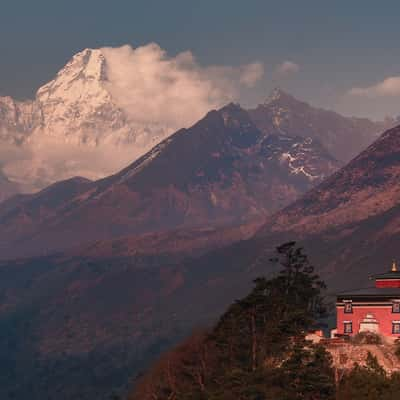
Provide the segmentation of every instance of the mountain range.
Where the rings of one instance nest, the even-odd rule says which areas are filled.
[[[376,141],[347,165],[288,207],[275,214],[257,234],[261,241],[278,241],[290,237],[303,242],[313,253],[315,259],[323,269],[325,276],[329,276],[336,286],[353,285],[363,279],[368,279],[369,275],[385,269],[392,259],[398,258],[397,249],[400,237],[400,216],[399,212],[400,194],[400,126],[386,132]],[[348,273],[348,280],[343,280],[343,273]]]
[[[190,128],[180,130],[156,146],[148,153],[115,175],[93,182],[80,178],[73,178],[53,185],[36,194],[20,196],[4,203],[0,208],[0,237],[2,257],[22,256],[43,254],[93,241],[110,239],[114,237],[187,227],[202,227],[235,225],[262,218],[282,208],[335,171],[340,165],[316,139],[274,134],[266,135],[255,126],[247,112],[237,105],[231,104],[217,111],[212,111]]]
[[[265,133],[275,133],[314,139],[320,142],[334,158],[345,164],[357,155],[377,138],[379,134],[393,126],[396,122],[390,119],[380,122],[375,122],[365,118],[345,117],[333,111],[312,107],[308,103],[298,100],[289,94],[279,89],[275,89],[266,101],[255,108],[248,110],[253,121],[260,130]]]
[[[160,138],[149,132],[149,128],[136,126],[129,119],[120,106],[116,103],[107,87],[108,80],[107,73],[107,61],[104,52],[100,49],[86,49],[73,56],[71,60],[56,74],[55,78],[38,89],[34,100],[18,101],[8,97],[0,97],[0,132],[2,140],[18,144],[48,137],[57,139],[64,143],[95,146],[105,143],[118,143],[122,144],[135,143],[139,146],[144,145],[142,152],[150,149],[155,142],[159,141],[166,135],[160,127]]]
[[[132,120],[124,109],[112,95],[107,73],[107,62],[104,49],[85,49],[75,55],[57,74],[54,79],[39,88],[33,100],[18,101],[8,97],[0,97],[0,140],[3,145],[11,146],[18,155],[18,163],[10,162],[3,167],[6,174],[24,186],[27,191],[34,191],[40,189],[56,181],[82,174],[88,178],[99,178],[116,171],[146,152],[173,131],[174,127],[167,126],[162,123],[145,124]],[[107,157],[107,152],[118,152],[118,157]]]
[[[182,127],[170,119],[164,120],[132,114],[118,95],[118,88],[125,86],[123,81],[114,82],[113,70],[114,60],[107,49],[85,49],[75,55],[56,75],[53,79],[38,89],[34,99],[22,101],[0,96],[0,144],[6,151],[0,153],[0,166],[9,180],[17,182],[23,192],[35,192],[55,182],[78,176],[96,180],[117,172],[148,152],[153,147]],[[274,134],[316,140],[339,162],[347,162],[373,141],[379,133],[392,126],[395,121],[374,122],[367,119],[345,117],[333,112],[315,108],[297,99],[277,88],[264,103],[253,109],[248,110],[251,120],[264,135]],[[144,99],[130,99],[130,104],[134,104]],[[185,128],[196,122],[197,116]],[[9,152],[16,153],[10,160]],[[0,185],[0,193],[5,192]]]
[[[296,240],[302,244],[328,285],[331,295],[337,288],[358,287],[366,283],[370,274],[385,271],[396,254],[400,237],[400,127],[388,131],[352,161],[287,207],[267,217],[263,227],[260,220],[241,228],[187,230],[122,237],[81,246],[57,255],[3,262],[0,268],[1,324],[0,347],[8,373],[0,386],[5,393],[13,393],[19,400],[30,394],[32,398],[41,398],[44,393],[67,399],[79,396],[83,398],[108,398],[113,388],[124,393],[134,378],[158,354],[178,341],[195,327],[207,325],[233,300],[247,291],[252,279],[261,274],[271,274],[274,270],[268,261],[275,246],[287,240]],[[245,150],[250,142],[239,135],[234,136]],[[23,371],[25,376],[23,384],[18,378]],[[249,130],[249,138],[257,131]]]
[[[53,80],[38,90],[35,100],[19,102],[9,98],[0,98],[0,135],[2,145],[21,150],[14,164],[5,159],[0,161],[4,173],[0,175],[0,321],[0,356],[5,374],[0,374],[0,398],[107,399],[114,389],[123,393],[149,362],[196,327],[207,325],[234,299],[245,293],[255,276],[274,273],[269,259],[274,247],[290,239],[302,244],[333,292],[337,288],[359,286],[369,274],[382,271],[396,254],[400,237],[400,127],[393,128],[380,135],[393,121],[379,122],[347,117],[311,106],[278,89],[261,105],[249,111],[234,103],[209,112],[191,126],[174,132],[163,124],[141,125],[131,119],[113,95],[109,85],[107,57],[103,51],[88,49],[74,56]],[[124,148],[126,157],[111,175],[89,156],[84,166],[69,158],[68,147],[93,151],[107,149],[106,156],[115,159],[113,152]],[[48,159],[28,156],[45,152],[51,142],[67,152],[64,160],[57,151]],[[32,183],[30,190],[45,187],[34,193],[17,193],[26,190],[27,181]],[[73,176],[73,172],[84,169],[83,177]]]

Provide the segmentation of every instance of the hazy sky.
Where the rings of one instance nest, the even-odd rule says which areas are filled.
[[[265,74],[255,87],[244,91],[240,101],[248,106],[263,100],[273,86],[280,86],[297,96],[314,104],[337,109],[341,112],[378,118],[388,114],[400,114],[400,53],[398,47],[400,35],[400,1],[339,0],[327,1],[210,0],[129,0],[79,0],[1,0],[0,17],[0,94],[24,98],[31,97],[39,86],[52,78],[72,55],[82,49],[129,44],[135,47],[155,42],[172,56],[189,49],[201,65],[222,65],[237,66],[256,61],[264,63]]]

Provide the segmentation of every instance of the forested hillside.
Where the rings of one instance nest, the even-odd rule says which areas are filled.
[[[196,333],[174,350],[166,354],[139,380],[129,400],[168,400],[229,400],[233,399],[254,400],[274,399],[285,400],[317,400],[398,399],[400,395],[400,373],[388,375],[370,352],[364,365],[355,364],[353,370],[339,373],[333,362],[331,355],[324,346],[306,341],[306,333],[320,326],[326,311],[325,284],[314,271],[302,249],[292,241],[277,248],[277,257],[272,260],[281,267],[281,271],[271,279],[261,277],[255,280],[253,289],[248,295],[232,304],[210,331]]]

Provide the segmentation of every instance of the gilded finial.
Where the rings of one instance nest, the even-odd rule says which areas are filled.
[[[395,260],[393,260],[392,267],[391,271],[393,272],[397,272],[397,265]]]

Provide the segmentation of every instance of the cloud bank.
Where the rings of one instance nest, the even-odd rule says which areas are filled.
[[[79,146],[75,144],[62,142],[50,137],[45,137],[39,142],[33,142],[20,146],[0,144],[0,158],[3,162],[2,169],[5,175],[13,182],[19,183],[22,192],[33,192],[43,188],[54,182],[78,176],[85,177],[92,180],[101,178],[119,170],[123,166],[128,165],[131,161],[134,154],[130,146],[115,146],[108,144],[101,144],[97,147],[89,146]]]
[[[374,85],[366,87],[356,87],[351,89],[347,94],[354,96],[361,96],[371,98],[381,97],[388,96],[400,96],[400,76],[393,76],[387,78],[380,82]]]
[[[107,88],[118,105],[125,110],[132,122],[136,124],[151,125],[158,124],[170,130],[176,130],[183,127],[187,127],[195,122],[211,109],[220,107],[230,101],[237,100],[243,87],[252,87],[263,75],[264,71],[263,64],[256,62],[239,67],[225,66],[201,66],[190,51],[183,52],[173,57],[169,57],[166,52],[154,43],[136,48],[127,45],[119,48],[105,48],[101,49],[106,59],[107,65]]]
[[[190,51],[183,52],[171,57],[155,43],[135,48],[127,45],[117,48],[105,48],[99,49],[105,60],[105,72],[97,89],[96,83],[82,96],[74,89],[69,89],[75,93],[65,92],[66,102],[60,101],[60,109],[53,111],[61,115],[71,107],[78,110],[83,122],[81,128],[76,128],[54,134],[53,129],[39,126],[34,129],[34,133],[21,147],[0,142],[0,166],[9,178],[19,183],[28,191],[34,191],[59,180],[77,176],[96,179],[115,173],[143,154],[165,137],[183,127],[189,127],[211,110],[222,106],[229,102],[238,100],[242,89],[252,88],[264,75],[264,66],[258,62],[237,66],[202,66]],[[101,118],[108,118],[106,113],[102,113],[102,102],[107,96],[98,97],[97,93],[103,93],[101,86],[107,90],[113,105],[124,111],[124,120],[107,122],[103,125],[110,131],[101,132],[101,124],[95,124],[96,131],[90,131],[94,115],[101,114]],[[79,129],[86,134],[93,134],[96,145],[90,145],[74,140],[74,133],[77,137]],[[120,130],[129,132],[129,137],[110,140]],[[78,78],[83,75],[96,79],[89,69],[85,74],[77,74]],[[89,102],[91,106],[80,107],[79,99]],[[85,120],[84,110],[91,111]],[[67,127],[69,123],[69,118],[63,118]],[[129,129],[124,130],[123,124],[128,124]]]

